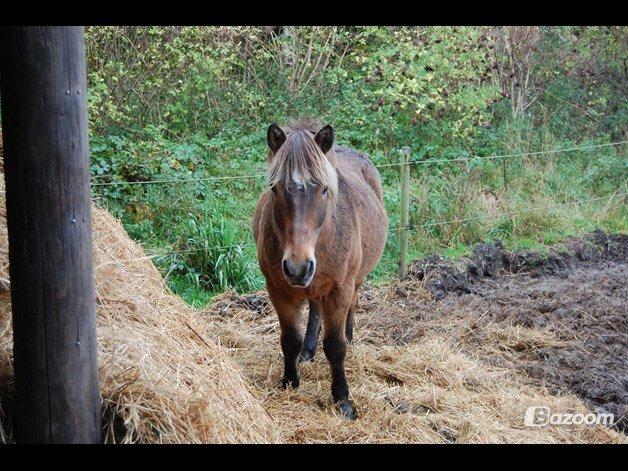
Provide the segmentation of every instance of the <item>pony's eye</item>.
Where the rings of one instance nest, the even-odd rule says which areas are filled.
[[[272,188],[271,189],[274,195],[278,194],[277,193],[276,186],[274,185],[270,187]]]
[[[328,193],[328,187],[324,187],[322,191],[322,195],[327,195]]]

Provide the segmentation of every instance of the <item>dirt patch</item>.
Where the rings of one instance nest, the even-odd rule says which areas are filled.
[[[507,252],[500,243],[478,245],[464,268],[458,268],[451,263],[434,257],[416,261],[412,266],[411,273],[437,301],[429,300],[418,306],[412,301],[413,293],[397,289],[395,293],[404,299],[414,316],[403,316],[404,322],[395,325],[394,343],[413,341],[429,330],[436,330],[455,339],[461,347],[495,365],[505,365],[522,371],[554,393],[570,390],[583,399],[592,410],[610,412],[615,415],[617,429],[625,432],[628,428],[628,318],[627,313],[628,237],[624,235],[608,235],[598,230],[580,239],[573,239],[543,255],[532,251]],[[461,322],[466,325],[468,329],[451,328]]]
[[[271,311],[271,305],[267,293],[263,291],[259,291],[249,295],[238,295],[238,293],[234,291],[228,291],[216,297],[213,302],[213,307],[220,315],[228,315],[234,309],[244,309],[255,312],[259,316],[267,316]]]
[[[628,235],[608,235],[598,229],[582,238],[571,239],[545,254],[533,251],[523,251],[511,252],[504,249],[502,243],[498,240],[494,243],[483,243],[476,246],[471,257],[461,259],[455,263],[436,256],[415,260],[410,266],[409,277],[424,282],[425,287],[437,299],[444,299],[449,293],[462,294],[474,293],[481,294],[476,285],[487,278],[494,278],[504,274],[524,273],[534,277],[549,275],[567,276],[570,271],[584,262],[616,261],[625,262],[628,251]]]

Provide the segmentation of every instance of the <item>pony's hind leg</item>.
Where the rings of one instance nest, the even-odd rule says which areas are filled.
[[[356,287],[351,305],[348,310],[345,328],[345,334],[347,342],[350,344],[353,342],[353,335],[355,315],[355,311],[357,307],[358,299],[358,291]]]
[[[321,319],[320,308],[314,301],[310,300],[308,303],[309,307],[309,314],[305,337],[299,358],[299,361],[303,362],[310,361],[314,358],[317,347],[319,336],[321,329]]]

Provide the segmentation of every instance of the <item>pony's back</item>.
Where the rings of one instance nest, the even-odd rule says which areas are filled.
[[[375,192],[379,200],[383,203],[383,191],[380,174],[370,160],[367,155],[361,153],[354,149],[344,146],[334,146],[334,150],[336,154],[339,168],[341,172],[345,172],[349,171],[358,173]]]

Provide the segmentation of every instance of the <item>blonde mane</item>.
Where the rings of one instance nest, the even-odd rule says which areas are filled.
[[[267,174],[268,178],[268,183],[271,187],[280,181],[286,186],[291,180],[304,184],[309,183],[326,186],[331,195],[336,195],[338,188],[337,175],[335,165],[336,159],[332,148],[325,156],[314,140],[314,136],[317,131],[316,122],[310,120],[293,122],[283,128],[286,133],[286,140],[276,154],[269,154]]]

